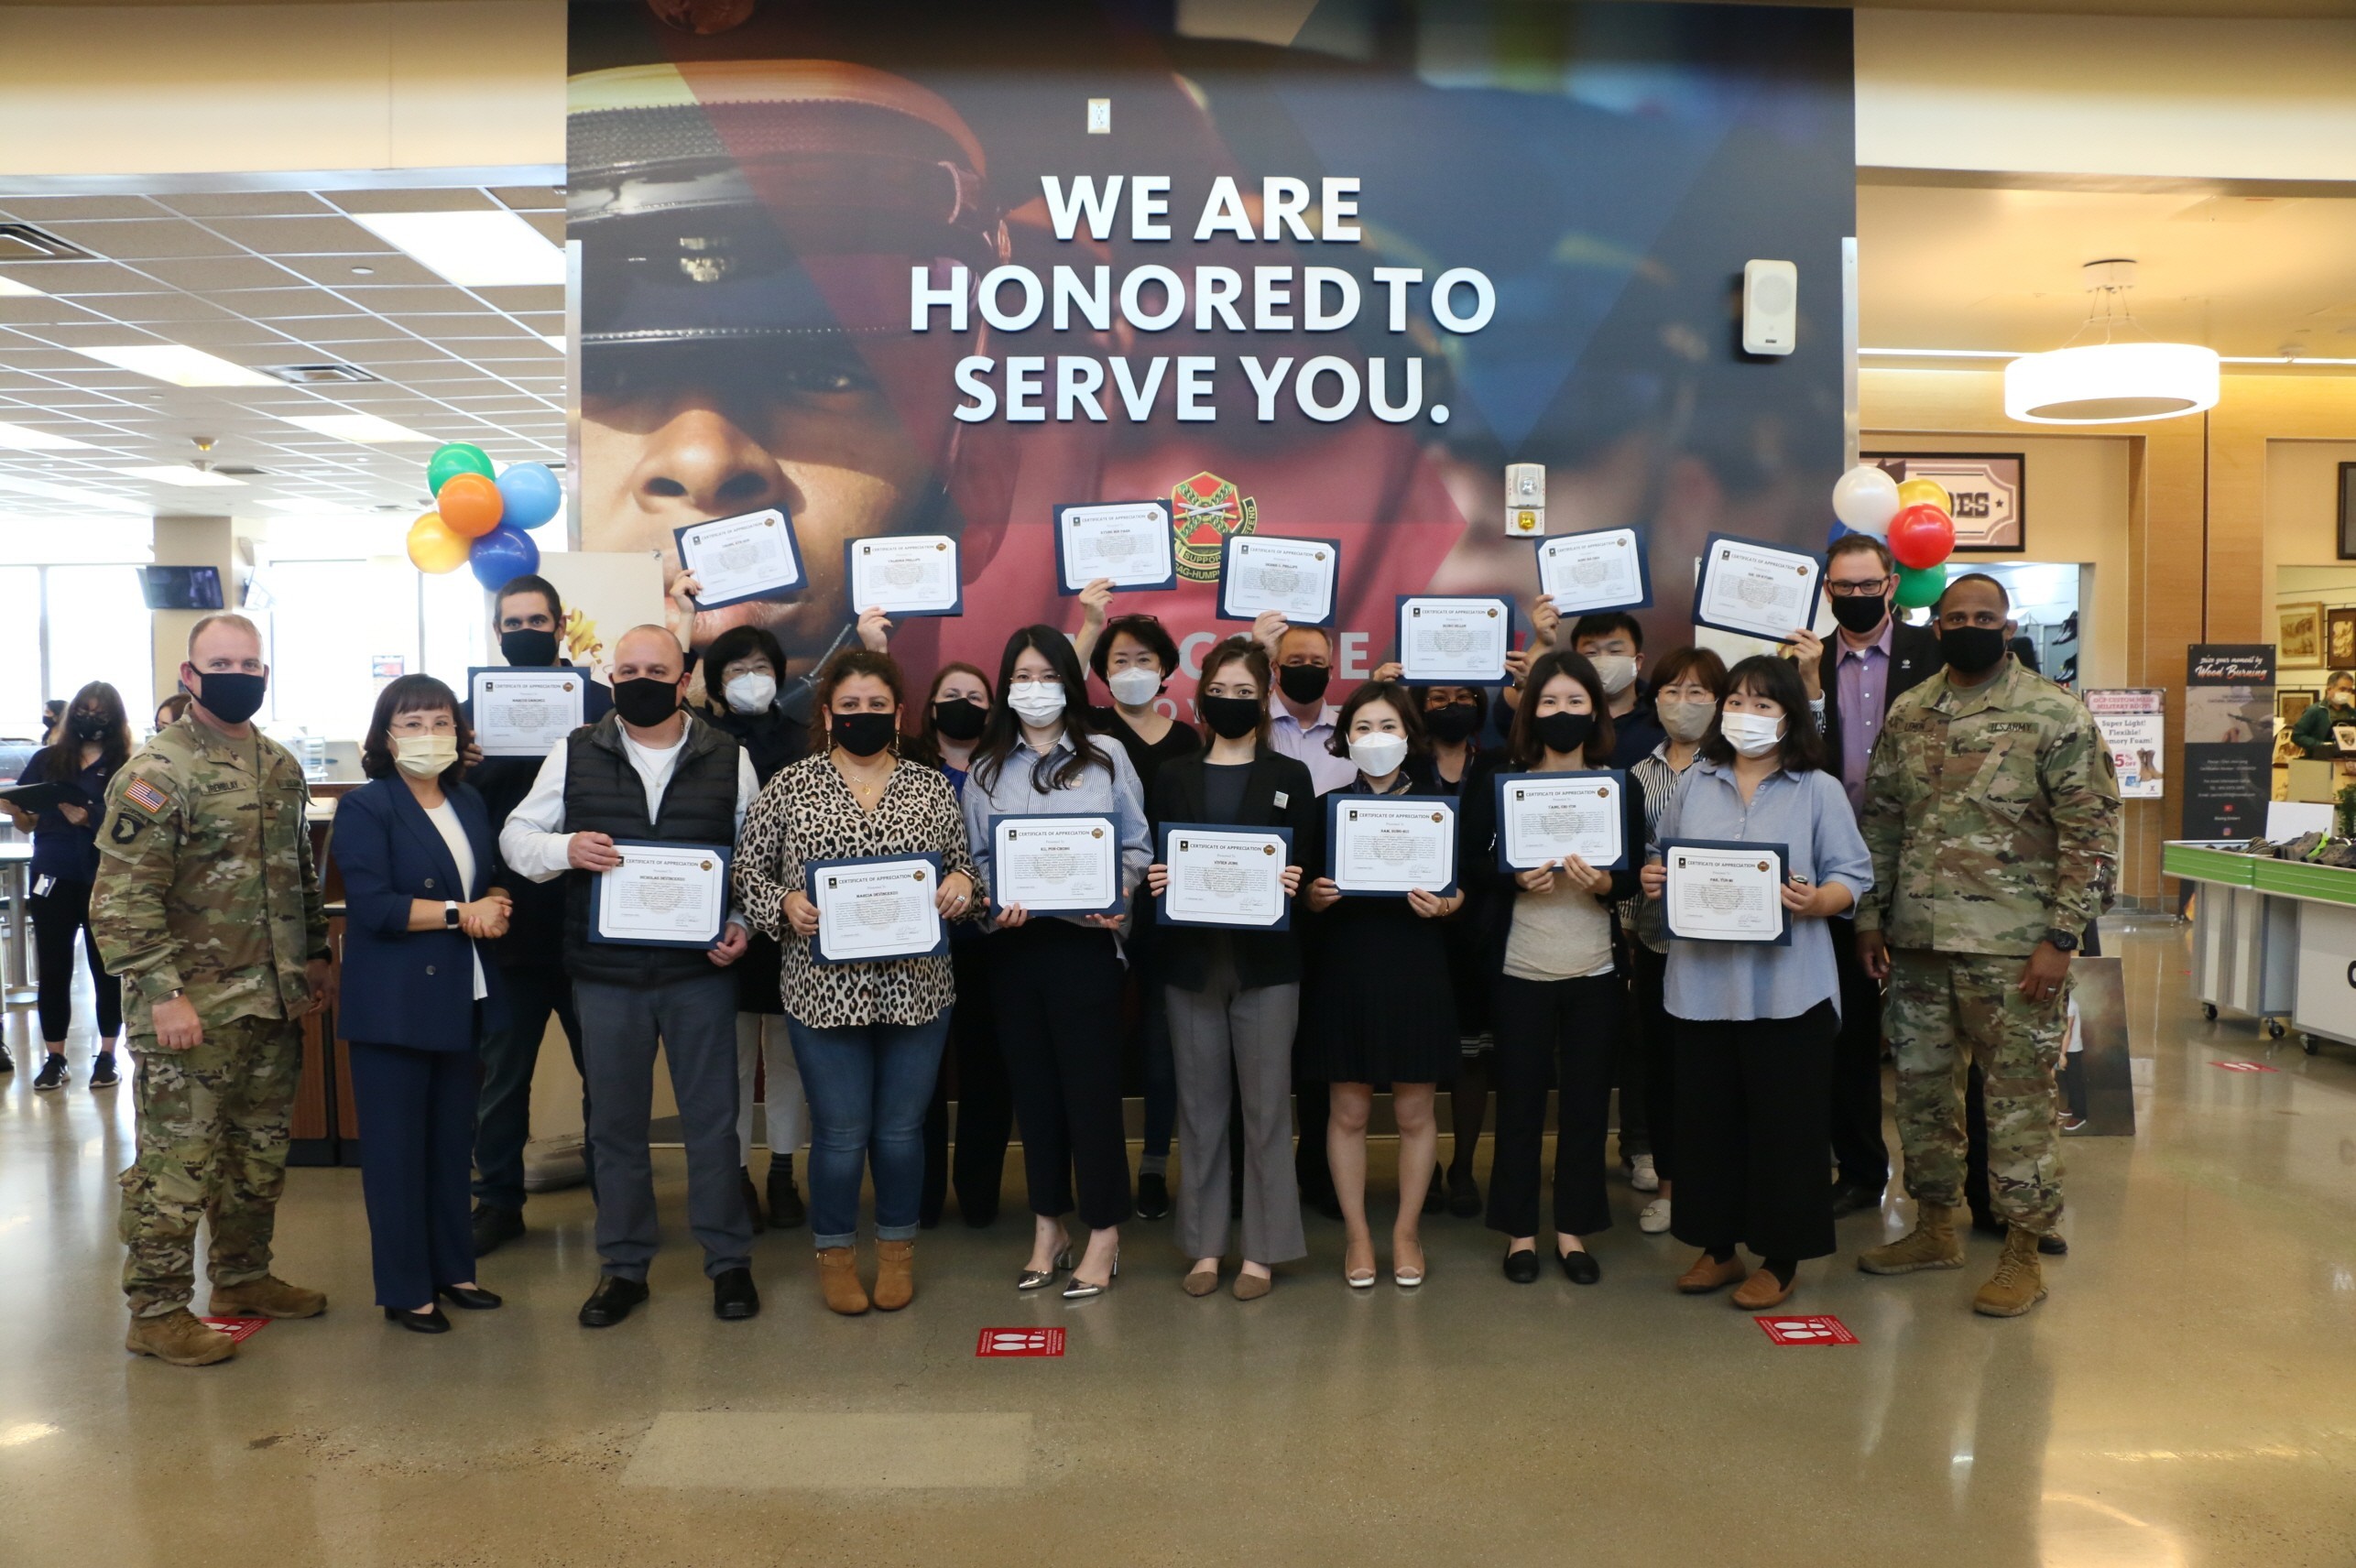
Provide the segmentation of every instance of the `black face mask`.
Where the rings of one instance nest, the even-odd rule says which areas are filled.
[[[1879,595],[1871,597],[1832,596],[1831,610],[1841,626],[1852,634],[1861,637],[1874,631],[1888,615],[1888,603]]]
[[[978,738],[987,724],[987,711],[986,707],[963,698],[937,702],[933,708],[934,728],[939,735],[958,742],[969,742]]]
[[[1305,704],[1321,700],[1327,690],[1331,672],[1328,668],[1310,665],[1286,665],[1278,671],[1278,683],[1284,695],[1295,702]]]
[[[1434,740],[1452,745],[1467,740],[1478,729],[1481,720],[1480,707],[1476,702],[1453,702],[1435,709],[1427,709],[1423,716],[1425,726]]]
[[[216,671],[199,674],[191,694],[208,712],[226,724],[245,724],[263,705],[267,691],[267,675]]]
[[[1550,751],[1568,755],[1577,754],[1594,732],[1595,722],[1593,714],[1557,711],[1538,716],[1534,725],[1538,737]]]
[[[517,629],[501,632],[499,640],[502,656],[509,666],[520,668],[542,668],[554,666],[558,659],[559,644],[556,635],[550,630]]]
[[[1940,630],[1938,635],[1943,659],[1949,668],[1965,677],[1977,677],[1991,670],[2003,658],[2006,651],[2005,631],[1998,627],[1961,627]]]
[[[829,713],[830,735],[833,743],[855,757],[865,757],[875,756],[891,744],[896,729],[896,715],[886,713],[861,712],[847,713]]]
[[[1216,734],[1227,739],[1238,739],[1252,733],[1260,724],[1263,710],[1260,703],[1254,699],[1225,696],[1200,696],[1196,703],[1205,722]]]
[[[71,734],[78,740],[94,743],[105,741],[112,726],[104,715],[93,713],[75,713],[70,721]]]
[[[653,727],[665,722],[679,708],[679,692],[676,681],[645,678],[617,681],[614,687],[614,707],[625,723],[642,728]]]

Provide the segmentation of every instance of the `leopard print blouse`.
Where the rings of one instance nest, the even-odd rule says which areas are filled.
[[[963,818],[947,779],[938,770],[904,759],[897,764],[874,811],[862,810],[826,754],[803,757],[776,772],[745,818],[733,874],[736,899],[757,929],[779,940],[782,953],[781,999],[785,1013],[812,1029],[923,1024],[937,1017],[955,1000],[951,962],[946,955],[837,964],[814,962],[810,940],[793,936],[783,917],[783,898],[804,887],[807,861],[929,853],[941,856],[943,877],[962,871],[975,885],[977,896],[971,911],[980,910],[981,880],[970,853]]]

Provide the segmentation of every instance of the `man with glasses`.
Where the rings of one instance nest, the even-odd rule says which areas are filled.
[[[2113,874],[2121,805],[2109,752],[2082,702],[2021,666],[2006,648],[2007,593],[1992,577],[1970,572],[1947,584],[1935,616],[1945,670],[1892,705],[1869,766],[1860,828],[1875,861],[1875,884],[1856,912],[1860,957],[1869,975],[1890,981],[1886,1022],[1897,1060],[1898,1127],[1917,1220],[1909,1236],[1860,1255],[1860,1268],[1880,1275],[1961,1267],[1964,1253],[1953,1222],[1966,1199],[1962,1057],[1985,1075],[1991,1207],[2009,1227],[2002,1259],[1972,1304],[1983,1315],[2019,1317],[2045,1298],[2038,1241],[2055,1232],[2062,1204],[2056,1074],[2065,1041],[2070,964]]]

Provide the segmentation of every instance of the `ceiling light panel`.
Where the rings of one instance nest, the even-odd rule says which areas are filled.
[[[177,465],[158,465],[152,466],[118,468],[112,471],[125,477],[192,488],[212,487],[243,487],[245,481],[214,472]]]
[[[547,285],[562,286],[565,278],[564,254],[516,212],[495,211],[378,212],[355,213],[353,220],[451,282],[467,288]]]
[[[45,297],[46,291],[18,279],[0,275],[0,298]]]
[[[90,443],[49,431],[0,421],[0,448],[30,451],[62,450],[93,450]]]
[[[333,415],[303,416],[279,416],[289,424],[320,434],[362,444],[387,444],[409,442],[431,442],[435,438],[370,413],[348,413]]]
[[[272,387],[281,385],[269,376],[180,343],[75,345],[74,353],[177,387]]]

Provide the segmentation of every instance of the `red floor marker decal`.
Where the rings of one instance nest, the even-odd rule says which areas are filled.
[[[2279,1073],[2278,1068],[2260,1062],[2246,1061],[2222,1061],[2212,1063],[2216,1067],[2227,1071],[2243,1073]]]
[[[1005,1327],[983,1329],[980,1333],[976,1352],[976,1357],[1060,1357],[1064,1354],[1065,1330],[1060,1327]]]
[[[267,1326],[271,1320],[266,1317],[255,1316],[251,1317],[204,1317],[202,1321],[227,1335],[234,1344],[241,1344]]]
[[[1854,1345],[1859,1343],[1855,1335],[1836,1317],[1826,1315],[1805,1316],[1759,1316],[1754,1319],[1773,1343],[1780,1345]]]

